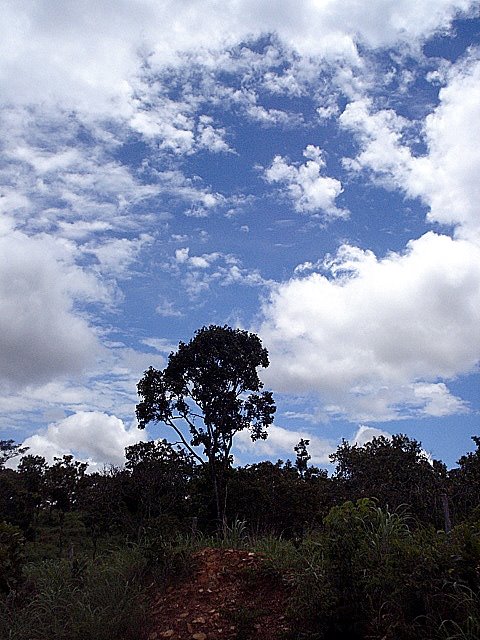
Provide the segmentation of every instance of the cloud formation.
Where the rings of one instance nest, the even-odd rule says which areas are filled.
[[[302,155],[307,159],[306,163],[298,166],[291,164],[284,158],[276,155],[271,165],[264,172],[265,180],[269,183],[278,183],[285,186],[285,192],[293,204],[296,211],[300,213],[321,214],[326,218],[332,219],[344,217],[349,213],[337,207],[335,201],[342,191],[342,186],[339,180],[326,176],[322,176],[321,172],[326,166],[322,150],[314,145],[308,145]]]
[[[0,322],[0,382],[17,388],[44,382],[56,376],[79,373],[86,367],[93,364],[99,345],[95,332],[85,319],[74,310],[74,299],[106,299],[108,294],[98,281],[75,266],[70,246],[44,237],[31,238],[19,232],[10,232],[0,237],[0,301],[1,305]]]
[[[415,155],[408,143],[408,127],[412,124],[391,110],[375,110],[371,100],[366,98],[348,104],[340,118],[340,124],[357,134],[361,149],[357,156],[346,161],[346,165],[356,171],[369,170],[411,198],[421,198],[429,208],[427,220],[456,227],[457,236],[478,241],[480,237],[480,180],[480,161],[477,142],[480,137],[480,68],[479,51],[470,56],[450,68],[446,75],[446,85],[440,89],[438,106],[426,117],[423,134],[427,152],[423,155]]]
[[[282,389],[315,394],[324,399],[316,415],[368,420],[418,414],[439,417],[470,410],[467,403],[449,391],[448,380],[475,369],[478,358],[479,159],[475,141],[480,137],[480,66],[478,52],[470,50],[455,64],[427,58],[421,46],[434,34],[448,34],[455,18],[479,13],[476,0],[376,0],[252,2],[124,0],[117,1],[65,0],[60,9],[47,0],[4,0],[0,32],[0,186],[0,382],[7,391],[0,398],[3,425],[38,425],[49,412],[112,414],[128,420],[134,404],[135,383],[148,358],[144,348],[187,337],[194,323],[256,316],[256,292],[271,288],[271,297],[264,302],[262,331],[272,355],[275,386]],[[371,246],[366,235],[358,241],[355,183],[338,164],[345,153],[344,166],[362,179],[366,176],[428,207],[427,220],[403,252],[378,257],[353,245]],[[428,69],[433,108],[423,103],[422,119],[415,120],[399,97],[403,92],[414,99]],[[300,215],[286,221],[276,220],[271,193],[281,194]],[[430,223],[453,225],[452,237],[424,233]],[[320,222],[330,221],[331,243],[327,245]],[[294,278],[273,286],[271,278],[286,279],[299,261]],[[336,257],[324,260],[324,251],[335,251],[339,241],[343,244]],[[315,229],[307,249],[305,229]]]
[[[263,307],[264,318],[260,333],[269,351],[272,365],[264,376],[278,390],[302,393],[316,392],[330,407],[331,413],[345,414],[357,419],[387,419],[396,415],[395,406],[400,403],[434,415],[444,415],[461,407],[461,401],[450,396],[446,387],[424,385],[472,372],[480,361],[480,248],[471,243],[430,232],[408,244],[407,250],[402,254],[392,253],[379,260],[372,253],[349,246],[342,246],[337,255],[326,263],[327,274],[315,273],[277,285]],[[368,404],[371,416],[363,414],[360,406]]]
[[[271,458],[278,458],[294,460],[296,455],[294,449],[302,438],[310,440],[310,444],[308,450],[311,457],[310,463],[313,465],[324,465],[329,463],[329,456],[335,449],[333,442],[323,439],[304,430],[303,431],[288,429],[275,425],[268,428],[268,436],[266,440],[260,440],[252,442],[249,432],[245,430],[238,433],[235,439],[235,449],[242,455],[246,454],[260,459]]]
[[[101,470],[105,464],[123,466],[125,460],[124,451],[126,447],[134,444],[145,438],[146,434],[137,430],[135,424],[132,428],[126,429],[124,422],[115,416],[96,411],[88,412],[81,411],[50,425],[44,430],[31,436],[24,441],[23,445],[29,447],[28,454],[44,456],[48,463],[52,463],[54,458],[72,454],[78,459],[88,462],[90,472]]]

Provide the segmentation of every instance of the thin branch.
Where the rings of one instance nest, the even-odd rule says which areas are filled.
[[[198,461],[203,465],[205,464],[204,460],[198,455],[188,443],[181,432],[172,421],[172,419],[165,423],[172,428],[177,434],[183,444]]]

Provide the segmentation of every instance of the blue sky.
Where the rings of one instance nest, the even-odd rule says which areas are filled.
[[[0,439],[13,438],[48,458],[71,452],[97,469],[105,463],[122,464],[124,447],[144,438],[165,435],[159,427],[139,432],[135,424],[136,384],[147,366],[164,367],[169,352],[204,324],[226,324],[258,332],[269,352],[271,364],[261,375],[277,400],[276,421],[266,442],[252,444],[242,433],[234,451],[238,462],[294,457],[293,447],[301,437],[310,438],[312,460],[323,467],[342,438],[361,443],[378,434],[405,433],[422,441],[427,452],[451,465],[471,447],[470,435],[478,434],[480,325],[480,3],[467,0],[348,0],[253,2],[123,0],[119,2],[2,0],[0,145]]]

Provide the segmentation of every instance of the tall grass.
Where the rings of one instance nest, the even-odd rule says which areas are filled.
[[[114,551],[96,560],[49,560],[28,565],[25,570],[26,581],[23,594],[18,594],[14,600],[12,595],[0,602],[0,639],[9,640],[141,640],[147,606],[145,581],[146,561],[144,556],[136,550],[124,549]]]

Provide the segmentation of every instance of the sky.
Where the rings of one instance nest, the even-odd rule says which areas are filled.
[[[68,452],[89,463],[91,471],[122,463],[124,448],[141,440],[170,436],[159,424],[140,432],[135,422],[136,384],[147,367],[164,368],[169,353],[205,324],[229,325],[258,333],[269,353],[270,366],[260,373],[266,388],[273,390],[278,410],[267,441],[252,443],[245,431],[236,437],[236,463],[294,458],[293,446],[303,437],[310,439],[311,462],[324,467],[342,439],[361,445],[376,435],[402,433],[421,441],[427,453],[451,466],[472,447],[471,436],[480,433],[480,3],[472,0],[190,0],[36,0],[0,0],[0,433],[0,439],[13,439],[49,461]]]

